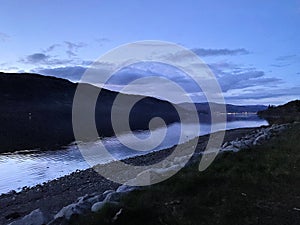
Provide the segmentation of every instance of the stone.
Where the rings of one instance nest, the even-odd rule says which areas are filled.
[[[234,141],[233,143],[232,141],[232,146],[236,148],[239,148],[240,149],[242,145],[242,142],[240,141]]]
[[[106,196],[111,193],[116,192],[113,190],[107,190],[102,194],[105,196]]]
[[[91,211],[94,212],[98,212],[102,210],[105,205],[107,205],[117,207],[119,206],[119,203],[115,202],[110,202],[100,201],[102,202],[98,202],[92,205],[94,206],[91,207]]]
[[[117,192],[119,193],[115,192],[113,192],[109,194],[105,197],[104,202],[119,202],[122,195],[122,192]]]
[[[248,146],[246,147],[251,147],[253,144],[253,140],[249,139],[244,141],[244,145]]]
[[[85,196],[78,198],[77,202],[64,207],[54,216],[54,219],[57,219],[62,217],[68,220],[72,217],[72,215],[78,214],[82,214],[83,213],[89,209],[91,204],[97,200],[98,200],[98,196],[93,196],[85,195]]]
[[[122,192],[130,192],[138,188],[134,186],[122,185],[118,187],[116,191],[117,193]]]
[[[228,146],[229,144],[229,142],[225,142],[221,147],[222,148],[224,148]]]
[[[36,209],[29,214],[20,219],[9,224],[10,225],[42,225],[46,223],[46,219],[43,214],[41,210],[40,209]]]
[[[239,151],[239,149],[231,145],[230,145],[225,148],[221,149],[221,151],[231,151],[235,152]]]
[[[102,201],[100,202],[94,203],[91,208],[91,211],[94,212],[98,212],[104,207],[105,203],[106,202]]]
[[[77,203],[72,203],[74,204],[71,204],[62,208],[54,217],[54,219],[63,218],[61,217],[68,219],[68,220],[70,219],[72,215],[77,214],[81,214],[81,212],[80,208],[79,208]]]
[[[112,221],[113,223],[118,220],[118,218],[121,214],[123,210],[122,207],[115,215],[112,219]]]
[[[254,140],[253,145],[257,145],[262,143],[263,141],[267,139],[267,136],[265,135],[261,135],[259,136]]]

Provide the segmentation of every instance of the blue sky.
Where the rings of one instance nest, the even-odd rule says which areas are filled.
[[[109,50],[123,44],[143,40],[159,40],[177,43],[195,52],[207,63],[218,78],[227,102],[237,104],[281,104],[300,97],[300,0],[279,1],[271,0],[261,1],[257,0],[247,1],[234,0],[224,1],[219,0],[201,1],[155,1],[132,0],[120,1],[91,1],[62,1],[54,0],[48,1],[28,0],[24,1],[8,0],[1,0],[0,41],[0,71],[15,72],[35,72],[63,77],[77,81],[87,65]],[[172,76],[171,73],[164,76]]]

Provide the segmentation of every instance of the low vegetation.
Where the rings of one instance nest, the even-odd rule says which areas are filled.
[[[182,170],[175,176],[166,181],[131,193],[123,198],[121,206],[108,205],[99,213],[93,213],[70,220],[72,224],[139,224],[148,225],[160,224],[164,225],[169,224],[175,225],[180,224],[225,224],[299,224],[300,218],[300,134],[300,123],[294,123],[288,130],[264,145],[235,153],[228,152],[221,154],[207,170],[201,173],[197,169],[197,163]]]

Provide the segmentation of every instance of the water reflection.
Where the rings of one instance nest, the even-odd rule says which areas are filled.
[[[0,194],[5,193],[11,190],[21,190],[21,187],[27,186],[31,186],[69,174],[78,169],[86,169],[90,167],[83,158],[79,150],[74,144],[64,149],[44,152],[38,151],[29,151],[10,154],[0,154]],[[247,127],[256,127],[269,124],[264,120],[260,119],[254,115],[248,115],[238,114],[229,116],[229,121],[226,125],[228,129]],[[104,144],[109,147],[113,156],[117,159],[121,159],[125,157],[148,153],[146,152],[139,152],[128,149],[126,149],[116,138],[112,137],[103,139]],[[159,150],[174,146],[178,141],[178,136],[180,132],[180,124],[176,123],[168,126],[166,139],[161,144],[152,150]],[[200,130],[198,135],[202,135],[210,133],[210,124],[201,123]],[[142,139],[148,136],[150,132],[144,131],[140,132],[136,132],[135,135]],[[194,138],[187,129],[184,141]],[[86,148],[90,148],[94,147],[98,144],[96,143],[86,143]],[[189,130],[195,129],[196,125],[194,124],[189,124]],[[107,162],[107,159],[103,158],[101,162]]]

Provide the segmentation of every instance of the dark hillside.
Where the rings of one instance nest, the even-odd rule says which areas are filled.
[[[0,73],[0,99],[1,103],[0,108],[0,152],[37,148],[48,149],[56,148],[74,141],[72,122],[72,107],[73,99],[77,84],[71,82],[63,79],[33,74],[10,74]],[[133,130],[142,129],[148,129],[148,123],[151,118],[155,116],[163,117],[168,124],[179,120],[176,112],[170,103],[149,97],[147,97],[136,104],[132,111],[130,121],[130,125]],[[111,126],[110,117],[110,111],[113,102],[118,93],[108,90],[102,89],[98,99],[96,110],[96,119],[99,136],[110,136],[114,134]],[[124,95],[127,100],[138,97],[131,95]],[[122,115],[122,109],[124,106],[120,105],[120,118]],[[97,87],[87,84],[88,88],[97,88]],[[87,96],[87,104],[89,100]]]
[[[270,124],[279,123],[287,123],[296,121],[300,121],[300,100],[296,100],[286,103],[286,104],[275,107],[276,106],[269,106],[268,109],[261,111],[258,112],[258,115],[263,118],[267,120]]]

